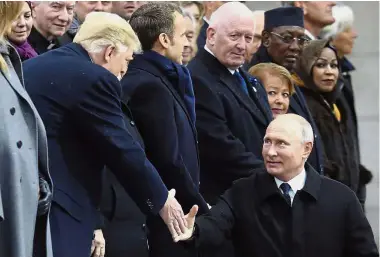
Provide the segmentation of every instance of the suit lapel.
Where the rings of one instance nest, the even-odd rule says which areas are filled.
[[[234,94],[236,98],[252,115],[253,116],[264,125],[268,125],[268,122],[266,122],[265,117],[257,106],[257,105],[251,97],[247,95],[241,90],[239,90],[237,86],[233,76],[229,74],[223,72],[220,77],[220,81],[227,86],[228,89]],[[248,82],[246,81],[248,87],[250,88],[252,85]],[[256,102],[258,102],[257,97],[256,95],[255,97]]]

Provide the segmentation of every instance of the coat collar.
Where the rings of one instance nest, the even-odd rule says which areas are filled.
[[[129,68],[131,69],[135,69],[142,70],[151,74],[159,78],[172,94],[174,97],[179,103],[186,115],[190,124],[192,124],[192,123],[191,119],[184,102],[179,94],[167,77],[167,75],[163,73],[164,72],[151,62],[146,59],[145,59],[143,54],[140,54],[135,56],[133,61],[130,63]],[[197,134],[193,125],[191,125],[192,128],[195,135]],[[126,79],[128,79],[127,76]]]
[[[259,176],[258,174],[258,179],[256,185],[258,188],[256,192],[258,192],[259,202],[263,202],[276,195],[282,195],[276,184],[273,176],[269,174],[266,170],[261,170]],[[321,179],[320,175],[316,172],[312,166],[307,163],[305,164],[306,176],[306,180],[303,188],[296,193],[304,194],[308,195],[312,199],[316,201],[318,199],[321,183]]]
[[[222,83],[232,92],[240,103],[259,121],[266,126],[267,126],[272,119],[271,112],[269,108],[269,105],[266,101],[262,96],[263,91],[258,87],[262,87],[260,83],[254,78],[240,68],[239,67],[239,71],[242,76],[246,82],[248,89],[250,93],[251,97],[247,95],[236,87],[236,82],[234,77],[228,69],[222,64],[212,54],[208,53],[205,49],[201,49],[198,54],[199,54],[198,58],[202,60],[210,73],[214,74],[219,80]],[[253,108],[256,106],[258,108]]]

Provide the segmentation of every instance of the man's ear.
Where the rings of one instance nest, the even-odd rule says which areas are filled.
[[[208,29],[206,31],[207,40],[212,47],[215,43],[215,39],[216,31],[214,28],[210,27],[208,27]]]
[[[262,43],[264,47],[268,48],[270,46],[271,40],[270,34],[269,32],[264,30],[262,33]]]
[[[170,40],[168,35],[164,33],[161,33],[158,38],[158,41],[164,49],[168,49],[170,45]]]
[[[307,159],[309,156],[311,152],[313,147],[313,143],[311,142],[306,142],[304,146],[304,152],[303,150],[302,158]]]
[[[115,46],[110,46],[112,45],[108,46],[107,46],[104,52],[104,59],[106,63],[109,63],[111,59],[112,56],[116,53],[116,49]]]

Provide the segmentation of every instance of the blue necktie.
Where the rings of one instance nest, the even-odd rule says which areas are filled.
[[[246,94],[248,95],[248,90],[247,85],[243,77],[242,77],[240,73],[241,72],[235,71],[233,75],[237,78],[242,89],[245,93]]]
[[[291,206],[291,199],[289,193],[289,192],[291,189],[290,185],[287,183],[282,183],[280,186],[281,190],[283,191],[283,195],[287,203]]]

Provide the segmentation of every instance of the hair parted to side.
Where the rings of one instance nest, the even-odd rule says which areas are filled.
[[[24,2],[20,1],[21,2],[11,1],[0,1],[0,44],[5,44],[6,40],[5,35],[9,30],[11,26],[13,21],[16,20],[20,13],[21,13]],[[0,70],[4,72],[5,74],[8,70],[8,66],[3,57],[0,54]]]
[[[322,29],[320,36],[324,39],[334,38],[335,37],[340,33],[344,31],[349,28],[353,28],[354,19],[354,15],[353,10],[349,6],[342,4],[338,4],[338,5],[332,7],[332,13],[335,20],[333,24],[326,26]]]
[[[125,51],[132,48],[135,53],[141,51],[141,46],[137,36],[127,21],[115,14],[103,12],[91,12],[86,16],[85,20],[74,38],[73,42],[80,44],[89,52],[96,53],[103,51],[105,47],[114,46],[117,51]]]
[[[265,75],[267,74],[269,75],[278,77],[286,81],[289,87],[289,92],[291,96],[295,91],[293,83],[292,76],[288,70],[282,66],[278,65],[274,63],[260,63],[255,65],[248,70],[249,74],[257,78],[262,81],[263,80]]]
[[[176,4],[168,2],[149,2],[136,10],[130,18],[129,23],[138,36],[142,46],[142,51],[147,51],[152,49],[156,41],[161,33],[164,33],[170,37],[168,38],[172,38],[174,34],[174,26],[175,12],[182,14],[181,8]]]

